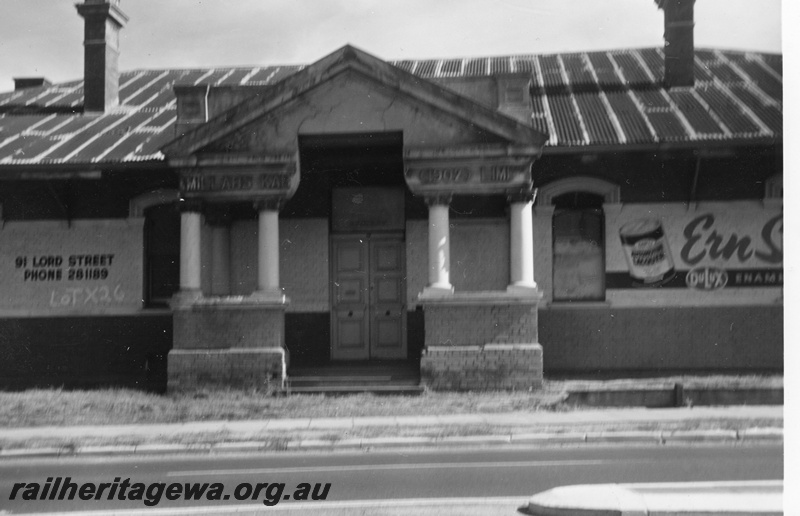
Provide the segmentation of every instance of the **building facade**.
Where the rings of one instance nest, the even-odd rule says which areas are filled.
[[[387,62],[348,45],[308,66],[118,72],[117,41],[127,19],[116,3],[88,2],[77,7],[87,26],[85,79],[54,85],[36,78],[19,79],[17,90],[0,95],[0,338],[3,386],[131,384],[156,390],[214,384],[283,387],[296,367],[406,360],[420,368],[423,381],[433,389],[525,389],[538,387],[544,374],[618,375],[724,371],[775,371],[783,368],[782,123],[781,56],[693,48],[690,1],[664,1],[666,48],[568,54]]]

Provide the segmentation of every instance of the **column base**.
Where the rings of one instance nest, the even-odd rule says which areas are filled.
[[[271,289],[269,290],[262,290],[254,291],[251,295],[247,297],[248,300],[256,303],[279,304],[288,304],[288,299],[281,289]]]
[[[178,309],[190,307],[203,299],[203,295],[201,289],[180,289],[172,298],[169,304],[172,309]]]
[[[428,298],[435,298],[448,297],[454,295],[454,287],[449,284],[433,284],[425,287],[418,297],[421,300]]]
[[[541,292],[540,292],[536,283],[516,283],[508,285],[506,292],[513,295],[526,296],[541,298],[542,296]]]

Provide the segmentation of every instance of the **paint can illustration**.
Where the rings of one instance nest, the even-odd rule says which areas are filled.
[[[625,224],[620,228],[619,233],[633,286],[642,287],[655,287],[663,284],[672,279],[675,275],[674,263],[661,221],[657,219],[644,218],[635,220]]]

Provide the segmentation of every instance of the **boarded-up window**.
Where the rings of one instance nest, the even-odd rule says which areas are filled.
[[[602,198],[590,194],[570,193],[553,200],[556,207],[553,218],[553,299],[557,301],[585,301],[605,299],[604,230],[604,221],[603,212],[601,208]]]

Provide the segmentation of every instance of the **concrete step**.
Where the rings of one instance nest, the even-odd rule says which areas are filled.
[[[356,385],[369,385],[392,384],[414,385],[419,384],[419,377],[366,376],[309,376],[293,377],[289,376],[289,383],[294,386],[307,386],[328,384],[331,385],[345,385],[349,384]]]
[[[297,386],[291,383],[287,391],[291,394],[337,394],[360,393],[399,394],[420,394],[425,390],[419,383],[413,384],[398,384],[394,382],[390,384],[334,384],[304,385]]]

